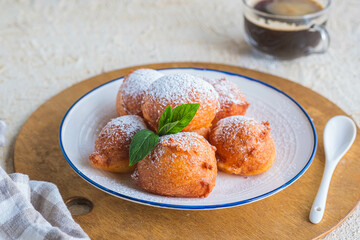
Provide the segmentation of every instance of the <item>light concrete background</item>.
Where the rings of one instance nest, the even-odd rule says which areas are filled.
[[[13,172],[13,147],[16,136],[20,128],[33,111],[48,99],[64,89],[87,78],[107,71],[140,64],[173,61],[200,61],[230,64],[257,70],[281,76],[308,87],[328,98],[353,117],[359,127],[360,121],[360,0],[334,1],[328,26],[331,36],[331,46],[328,52],[322,55],[314,55],[290,61],[276,61],[254,54],[244,41],[240,0],[164,0],[82,1],[38,0],[30,1],[0,0],[0,118],[8,124],[5,147],[0,147],[0,165],[9,172]],[[360,207],[339,227],[324,239],[360,239]]]

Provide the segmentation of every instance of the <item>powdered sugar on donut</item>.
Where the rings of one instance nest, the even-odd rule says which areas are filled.
[[[224,79],[226,78],[216,79],[211,79],[203,78],[212,85],[218,93],[219,95],[219,100],[221,107],[225,107],[230,106],[233,104],[242,105],[247,103],[245,97],[243,93],[238,86],[231,82],[231,81]]]
[[[216,125],[214,129],[214,133],[213,133],[215,141],[220,142],[225,140],[225,138],[235,138],[241,129],[241,131],[243,136],[252,136],[256,137],[266,130],[270,130],[269,124],[266,122],[261,122],[251,118],[239,115],[235,116],[231,116],[220,120]]]
[[[196,133],[192,132],[179,132],[181,133],[166,135],[159,138],[159,142],[156,148],[152,151],[148,157],[152,160],[156,168],[156,164],[160,161],[167,148],[175,149],[178,152],[190,152],[195,151],[198,156],[202,156],[208,153],[208,149],[204,147],[207,144],[215,151],[214,147],[209,144],[204,138]],[[189,159],[187,155],[181,155],[181,156],[174,154],[171,155],[172,159],[179,158],[185,158],[184,160],[188,161]]]
[[[179,132],[181,133],[167,135],[163,136],[159,139],[159,143],[165,146],[170,146],[168,147],[176,148],[177,151],[185,151],[187,152],[197,150],[201,150],[205,139],[201,136],[196,133],[192,132]]]
[[[130,96],[135,99],[139,96],[143,94],[148,89],[152,82],[161,77],[165,75],[155,70],[151,69],[138,69],[127,76],[125,81],[123,83],[121,89],[123,97],[124,96]]]
[[[153,82],[149,88],[148,94],[153,100],[166,107],[170,102],[178,105],[186,103],[190,103],[194,101],[194,99],[199,99],[200,108],[204,108],[218,100],[219,97],[218,94],[212,85],[205,81],[197,77],[193,76],[189,74],[182,73],[172,74],[166,75],[160,78]]]
[[[100,133],[100,135],[104,135],[108,137],[109,138],[113,138],[114,140],[118,138],[120,133],[123,137],[125,134],[127,140],[131,139],[136,133],[142,129],[146,129],[147,127],[145,123],[142,118],[136,115],[125,115],[127,116],[123,116],[116,118],[113,119],[109,122],[106,125]]]

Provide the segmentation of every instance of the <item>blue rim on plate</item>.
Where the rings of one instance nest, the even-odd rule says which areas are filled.
[[[103,86],[123,78],[123,77],[112,80],[101,85],[97,87],[85,94],[76,101],[68,110],[64,116],[61,123],[59,131],[59,139],[60,145],[62,152],[70,166],[74,169],[73,170],[85,180],[94,186],[108,193],[124,199],[143,204],[153,206],[176,209],[185,210],[197,210],[216,209],[227,208],[246,204],[254,202],[262,199],[272,195],[276,193],[289,186],[304,174],[311,164],[314,158],[316,151],[318,142],[315,127],[309,115],[300,104],[287,94],[279,89],[269,84],[253,78],[243,75],[235,73],[214,69],[207,68],[181,67],[176,67],[174,68],[168,68],[158,69],[156,70],[187,69],[193,70],[212,71],[222,73],[229,75],[241,77],[254,82],[257,82],[275,90],[288,98],[298,106],[307,118],[311,126],[313,132],[314,140],[314,144],[313,148],[312,153],[307,163],[301,171],[297,175],[287,182],[281,186],[273,190],[258,196],[248,199],[231,203],[211,205],[188,206],[184,205],[167,204],[163,203],[155,202],[144,200],[121,194],[117,192],[111,190],[95,182],[89,178],[84,174],[77,168],[76,168],[67,155],[64,149],[62,141],[62,133],[63,124],[68,114],[77,103],[86,96],[97,89]]]

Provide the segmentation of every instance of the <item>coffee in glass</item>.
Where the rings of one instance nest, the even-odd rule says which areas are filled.
[[[313,53],[320,53],[325,52],[329,44],[329,36],[325,27],[327,19],[327,14],[330,1],[304,0],[243,0],[244,6],[244,23],[247,42],[257,49],[264,53],[281,58],[289,59]]]

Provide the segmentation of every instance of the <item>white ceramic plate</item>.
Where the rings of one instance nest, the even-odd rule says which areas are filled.
[[[317,143],[317,138],[314,126],[309,116],[297,102],[285,93],[263,82],[244,76],[232,73],[207,69],[182,68],[158,70],[165,74],[179,72],[184,72],[209,78],[220,78],[225,77],[240,86],[250,104],[247,115],[258,120],[266,120],[270,122],[271,132],[275,142],[277,154],[277,158],[273,166],[266,173],[255,176],[243,177],[219,172],[216,182],[216,186],[208,197],[203,199],[193,198],[177,198],[165,197],[149,193],[136,186],[131,179],[129,174],[114,174],[92,167],[88,160],[88,156],[92,153],[97,136],[104,125],[112,118],[116,117],[115,102],[117,92],[122,82],[122,78],[111,81],[98,87],[81,97],[67,112],[62,122],[59,135],[61,148],[65,157],[72,168],[84,179],[94,186],[112,195],[139,203],[161,207],[179,209],[218,209],[246,204],[265,198],[282,190],[298,179],[309,167],[315,154]]]

